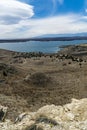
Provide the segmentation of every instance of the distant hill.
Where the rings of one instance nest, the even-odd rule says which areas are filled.
[[[33,38],[19,39],[0,39],[0,43],[14,42],[21,42],[34,41],[67,41],[80,40],[87,40],[87,36],[62,36],[64,37],[61,36],[59,37],[41,37]]]
[[[85,37],[83,36],[87,36],[87,33],[78,33],[74,34],[48,34],[40,36],[39,35],[40,38],[53,37],[70,37],[81,36]]]

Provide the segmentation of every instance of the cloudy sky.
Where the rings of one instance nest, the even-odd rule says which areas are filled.
[[[86,33],[87,31],[87,0],[0,0],[0,39],[5,38],[27,38],[48,35],[52,35],[67,34],[71,34]]]

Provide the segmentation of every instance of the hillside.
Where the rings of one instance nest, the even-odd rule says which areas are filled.
[[[86,86],[87,78],[87,48],[86,44],[82,45],[74,46],[68,46],[64,47],[61,51],[56,54],[52,54],[34,53],[36,52],[30,53],[23,53],[4,50],[0,49],[0,104],[3,106],[8,107],[8,112],[6,118],[7,122],[5,123],[10,126],[9,122],[10,123],[14,126],[14,125],[11,123],[15,121],[16,117],[22,113],[26,113],[26,112],[30,113],[38,111],[45,108],[50,110],[50,112],[53,108],[55,112],[56,106],[58,107],[57,113],[59,112],[58,111],[62,110],[62,106],[66,106],[64,105],[72,102],[70,101],[74,98],[79,100],[81,101],[74,101],[73,103],[74,105],[78,105],[81,103],[80,102],[86,106],[80,105],[83,107],[79,107],[77,111],[77,108],[73,106],[73,109],[69,110],[72,113],[76,111],[82,113],[81,119],[80,117],[78,117],[79,123],[78,121],[74,122],[74,116],[71,114],[69,114],[70,118],[73,118],[70,122],[66,123],[66,118],[62,124],[67,126],[65,130],[73,130],[76,123],[76,127],[75,129],[79,130],[80,128],[79,122],[81,124],[81,130],[84,130],[83,126],[87,124],[86,122],[87,118],[83,116],[87,115],[86,114],[86,110],[87,100],[82,98],[87,98],[87,84]],[[73,126],[72,129],[69,128],[70,123]],[[16,129],[16,125],[12,130]],[[33,129],[25,129],[28,130],[35,130]],[[46,106],[47,104],[48,108],[43,106]],[[49,119],[52,116],[48,116]],[[59,123],[59,120],[57,120],[57,123]],[[21,130],[22,125],[19,130]],[[63,129],[61,127],[59,128],[63,130]],[[49,126],[48,125],[48,130],[49,130]],[[54,129],[52,126],[52,130]],[[83,121],[84,118],[84,123]],[[11,122],[8,121],[10,120]]]

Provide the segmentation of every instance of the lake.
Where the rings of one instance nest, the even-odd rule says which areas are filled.
[[[19,52],[36,52],[51,53],[55,53],[59,51],[61,49],[59,47],[62,45],[74,45],[78,44],[87,43],[87,40],[74,40],[72,41],[47,41],[43,42],[37,41],[31,41],[23,42],[9,43],[0,43],[0,48],[3,49],[11,50]]]

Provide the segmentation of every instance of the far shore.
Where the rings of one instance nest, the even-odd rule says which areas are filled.
[[[35,38],[25,38],[21,39],[23,38],[15,39],[0,39],[0,43],[10,43],[21,42],[34,41],[41,41],[45,42],[46,41],[67,41],[80,40],[87,40],[87,36],[71,36],[69,37],[51,37],[37,38],[39,37]]]

